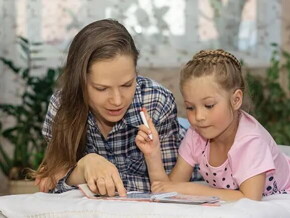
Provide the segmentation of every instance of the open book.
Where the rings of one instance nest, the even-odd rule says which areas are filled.
[[[97,195],[91,191],[87,185],[88,184],[81,184],[77,186],[81,189],[80,190],[85,194],[85,196],[91,199],[110,200],[132,201],[154,202],[169,203],[193,204],[212,204],[217,203],[219,202],[219,198],[214,196],[196,196],[180,194],[176,192],[155,193],[133,192],[127,192],[127,196],[126,197],[114,196],[113,197],[103,196]]]

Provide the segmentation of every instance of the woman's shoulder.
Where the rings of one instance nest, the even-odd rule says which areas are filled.
[[[177,109],[174,96],[171,92],[160,84],[153,80],[142,76],[137,76],[137,85],[135,97],[135,101],[141,106],[146,108],[151,117],[155,123],[161,123],[169,119],[176,119],[177,113]]]
[[[137,79],[137,83],[140,88],[144,94],[144,92],[148,92],[152,94],[158,95],[162,95],[166,96],[170,95],[171,97],[172,93],[172,92],[159,83],[152,79],[142,76],[138,76]]]
[[[50,99],[50,105],[51,105],[56,108],[58,108],[60,105],[61,92],[62,91],[58,90],[56,91],[52,94],[52,95]]]

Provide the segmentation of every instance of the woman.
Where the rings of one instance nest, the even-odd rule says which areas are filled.
[[[136,70],[137,59],[139,54],[131,36],[123,25],[114,20],[107,19],[94,22],[86,26],[76,35],[71,44],[63,74],[60,78],[60,89],[52,96],[43,128],[43,134],[48,142],[47,150],[42,164],[36,174],[36,183],[43,192],[52,188],[51,192],[58,193],[73,189],[79,184],[86,183],[93,192],[103,195],[114,196],[116,190],[120,196],[126,195],[126,191],[138,190],[143,191],[150,191],[150,186],[146,164],[142,154],[135,144],[135,137],[142,122],[139,112],[144,106],[152,118],[160,137],[162,153],[162,158],[166,172],[170,171],[176,162],[177,150],[185,132],[179,125],[177,119],[177,110],[173,95],[169,91],[150,79],[138,76]]]

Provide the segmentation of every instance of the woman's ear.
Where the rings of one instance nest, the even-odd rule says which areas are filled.
[[[237,91],[236,89],[232,96],[231,103],[234,110],[239,110],[242,105],[243,101],[243,93],[241,89],[237,89]]]

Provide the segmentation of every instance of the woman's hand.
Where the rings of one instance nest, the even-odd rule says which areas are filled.
[[[54,189],[58,181],[59,180],[64,177],[67,172],[68,171],[63,170],[61,171],[53,176],[54,177],[48,177],[42,178],[36,177],[34,185],[38,186],[40,192],[47,192],[52,189]]]
[[[102,195],[115,196],[116,190],[120,196],[126,196],[126,190],[120,177],[118,170],[114,164],[107,160],[103,157],[95,153],[87,154],[87,155],[80,159],[75,170],[80,170],[86,183],[87,183],[91,191],[98,194]],[[74,178],[70,178],[71,181]],[[69,176],[72,177],[73,175]]]
[[[149,128],[144,125],[144,124],[139,126],[139,130],[137,135],[135,139],[135,142],[138,147],[143,153],[145,157],[145,158],[153,155],[158,154],[160,157],[160,145],[159,136],[157,130],[156,130],[152,121],[148,114],[146,109],[144,107],[143,111],[144,113],[149,126]],[[152,134],[153,139],[150,139],[149,135]]]

